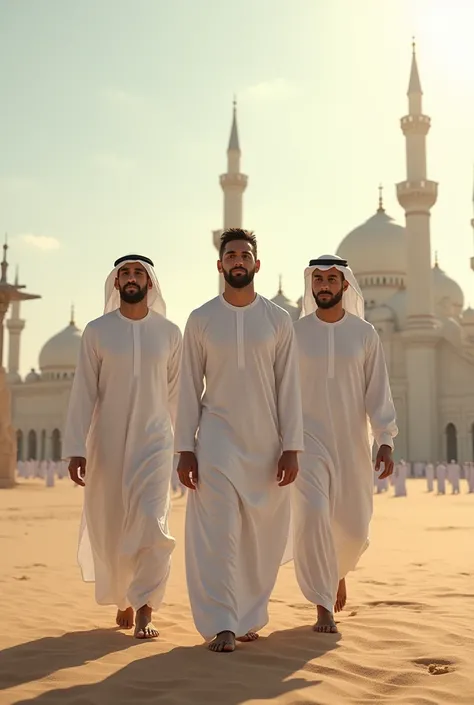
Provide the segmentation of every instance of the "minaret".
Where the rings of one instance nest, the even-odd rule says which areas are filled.
[[[470,263],[471,268],[474,272],[474,255],[472,258],[471,256]],[[474,234],[474,217],[470,220],[471,228],[472,228]],[[473,194],[472,198],[473,204],[473,216],[474,216],[474,187],[473,190]]]
[[[430,210],[437,200],[437,183],[427,180],[426,137],[430,128],[430,118],[422,113],[422,92],[418,69],[414,42],[408,93],[408,114],[401,119],[401,128],[406,140],[406,181],[397,184],[397,195],[399,203],[405,211],[406,223],[407,284],[406,293],[406,325],[403,335],[405,341],[407,384],[407,445],[409,460],[413,462],[434,461],[444,450],[438,445],[437,426],[437,389],[436,362],[437,322],[434,315],[432,285],[430,230]]]
[[[9,332],[8,370],[11,381],[16,378],[19,379],[20,355],[20,340],[22,331],[25,326],[25,321],[20,318],[20,300],[13,300],[11,304],[11,313],[6,322],[7,328]],[[19,288],[19,273],[17,267],[14,286]]]
[[[239,140],[237,121],[237,104],[234,98],[233,105],[233,114],[231,130],[227,153],[227,172],[220,176],[220,184],[223,191],[223,229],[233,228],[241,228],[243,220],[243,194],[247,186],[248,181],[248,177],[240,171],[241,152]],[[219,249],[220,239],[223,230],[213,231],[213,241],[216,248]],[[220,291],[223,291],[223,279],[220,275]]]
[[[407,242],[407,327],[418,329],[433,329],[436,325],[433,308],[430,237],[430,210],[437,200],[437,183],[427,180],[426,137],[430,127],[430,118],[422,113],[422,92],[415,51],[414,42],[408,94],[409,114],[401,119],[401,128],[406,140],[406,160],[407,180],[397,184],[397,197],[400,204],[405,211]]]

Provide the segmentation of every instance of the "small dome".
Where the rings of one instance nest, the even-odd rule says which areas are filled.
[[[376,306],[372,308],[366,309],[366,319],[374,325],[380,323],[394,322],[395,316],[394,312],[386,305],[382,305],[380,306]]]
[[[449,317],[453,314],[458,317],[461,313],[464,305],[464,295],[461,287],[440,268],[437,260],[432,270],[433,278],[433,292],[435,305],[438,315]]]
[[[54,371],[70,371],[75,369],[80,347],[82,332],[75,324],[74,320],[72,317],[70,324],[64,329],[47,341],[40,352],[39,359],[39,365],[42,373]]]
[[[38,382],[40,379],[40,375],[36,372],[34,368],[32,368],[25,378],[25,382],[27,383]]]
[[[474,310],[470,307],[469,307],[463,312],[462,317],[462,324],[465,325],[474,325]]]
[[[301,306],[287,298],[283,292],[282,287],[282,282],[280,276],[280,282],[278,292],[276,296],[271,299],[271,301],[288,312],[292,320],[295,321],[299,319],[301,312]]]
[[[18,372],[8,372],[6,375],[6,379],[8,384],[11,385],[20,384],[22,380],[21,377]]]
[[[349,265],[357,277],[368,274],[406,276],[406,257],[405,228],[398,224],[387,214],[380,202],[379,208],[375,214],[362,224],[350,232],[341,243],[337,251],[337,255],[347,260]]]

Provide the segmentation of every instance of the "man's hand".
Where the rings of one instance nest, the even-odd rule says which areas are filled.
[[[386,445],[381,445],[378,451],[376,459],[375,467],[375,471],[378,472],[382,463],[384,464],[384,469],[378,479],[384,479],[388,477],[393,474],[394,468],[394,463],[392,457],[392,450],[390,446]]]
[[[178,475],[181,483],[188,488],[194,490],[196,489],[198,481],[198,465],[195,453],[186,451],[180,453],[180,458],[177,469]]]
[[[294,482],[297,476],[299,470],[297,452],[295,451],[284,451],[278,463],[277,481],[280,487],[288,485]]]
[[[86,474],[86,458],[82,457],[71,457],[68,468],[70,477],[73,482],[81,486],[85,486],[84,479]]]

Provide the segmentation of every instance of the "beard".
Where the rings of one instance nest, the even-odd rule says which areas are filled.
[[[242,268],[236,268],[227,272],[223,269],[223,275],[225,280],[232,288],[239,289],[243,288],[247,286],[253,281],[255,274],[255,269],[248,271],[246,271],[244,275]],[[243,272],[237,276],[232,272],[237,271]]]
[[[148,284],[141,288],[137,285],[132,285],[128,284],[119,289],[120,297],[123,302],[130,304],[135,304],[140,303],[144,299],[147,294]]]
[[[322,309],[331,309],[341,301],[343,297],[344,292],[344,288],[341,287],[340,291],[332,295],[328,298],[321,300],[320,296],[322,292],[318,292],[316,295],[313,291],[313,296],[318,307]],[[330,292],[324,292],[327,296]]]

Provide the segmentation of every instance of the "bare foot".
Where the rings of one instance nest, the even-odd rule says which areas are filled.
[[[237,637],[236,640],[237,641],[245,643],[255,641],[259,638],[259,634],[255,632],[249,631],[244,635],[240,637]]]
[[[233,632],[228,631],[224,631],[217,634],[215,638],[209,643],[208,647],[211,651],[218,652],[233,652],[235,649],[235,636]]]
[[[122,629],[129,629],[133,627],[134,623],[134,611],[132,607],[128,607],[127,609],[123,610],[117,610],[116,622],[118,626]]]
[[[152,614],[152,610],[147,604],[137,610],[136,617],[136,623],[134,635],[138,639],[147,639],[159,637],[159,633],[151,621]]]
[[[320,633],[338,633],[338,629],[336,624],[334,618],[333,614],[318,604],[317,608],[318,614],[318,618],[316,623],[313,627],[313,630]]]
[[[338,588],[336,602],[334,607],[335,613],[339,612],[343,610],[346,604],[347,596],[346,583],[345,578],[340,580]]]

